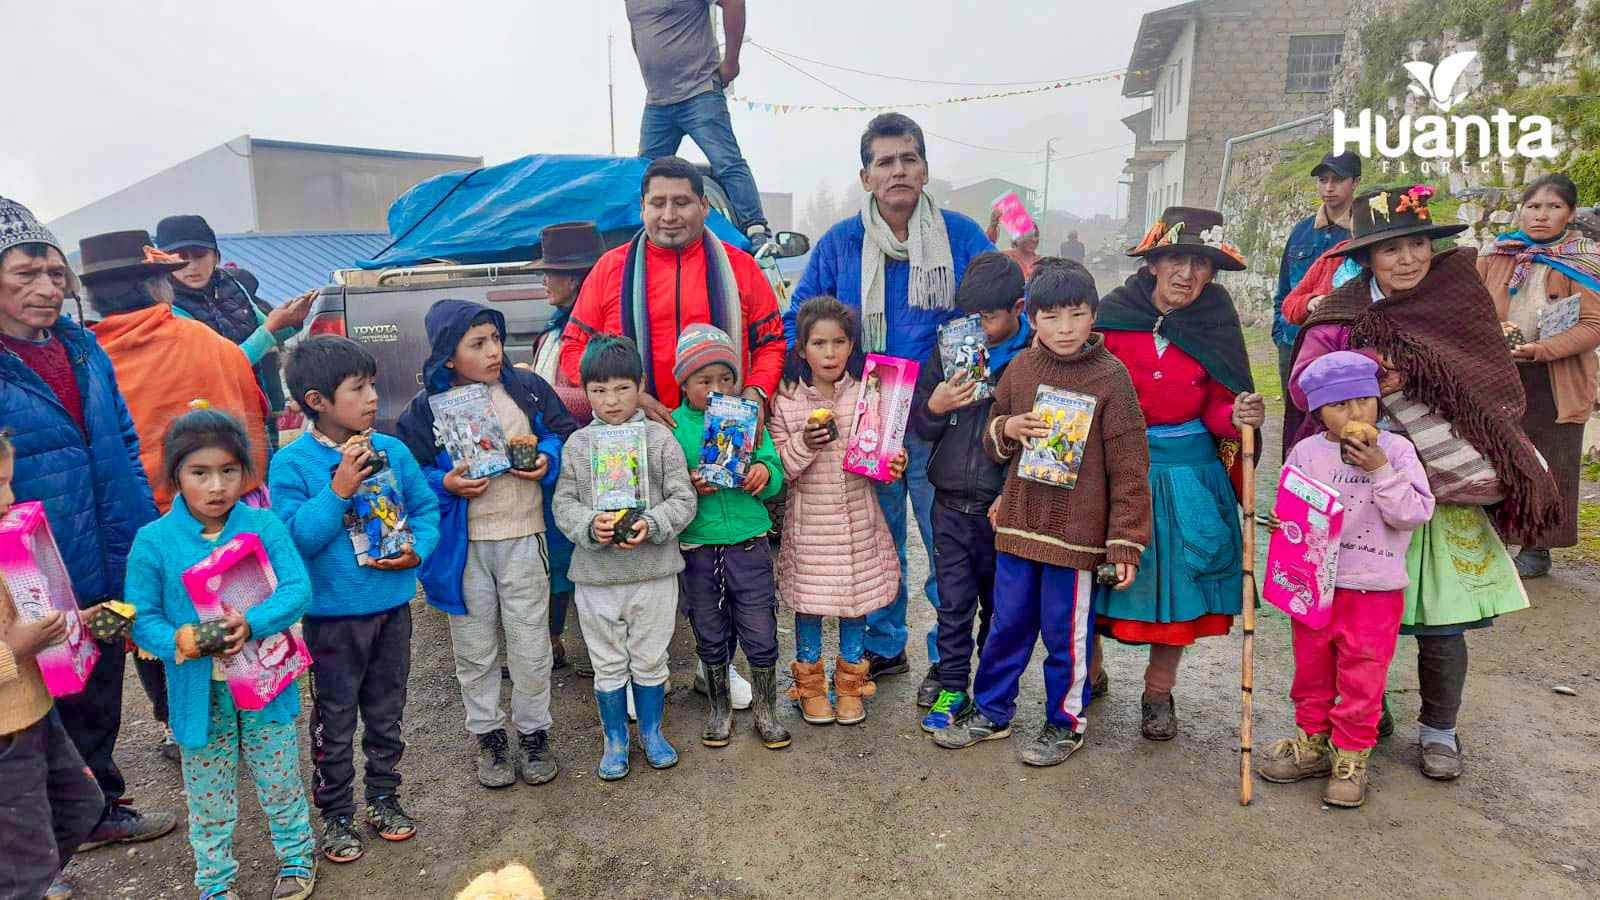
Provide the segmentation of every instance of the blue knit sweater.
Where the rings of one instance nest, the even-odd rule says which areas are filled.
[[[213,663],[209,656],[176,664],[176,631],[184,625],[197,624],[200,619],[181,579],[182,573],[238,534],[253,533],[260,538],[277,578],[278,588],[270,598],[245,613],[253,638],[259,639],[283,632],[302,618],[312,599],[308,575],[288,531],[272,511],[236,504],[216,541],[201,537],[203,525],[190,514],[182,497],[178,496],[167,514],[139,530],[128,558],[125,599],[137,609],[131,635],[135,643],[164,662],[169,706],[169,723],[178,744],[195,749],[207,744]],[[289,685],[260,712],[269,722],[294,722],[300,710],[299,689]]]
[[[308,431],[272,457],[268,482],[274,510],[287,526],[314,584],[310,616],[360,616],[385,611],[408,603],[417,591],[416,570],[386,571],[358,564],[343,518],[352,502],[332,492],[331,471],[340,461],[340,451],[322,444]],[[373,448],[386,453],[396,478],[415,543],[414,550],[424,560],[434,552],[440,537],[438,500],[410,451],[397,438],[375,433],[371,435]]]

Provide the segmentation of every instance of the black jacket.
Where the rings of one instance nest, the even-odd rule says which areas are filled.
[[[920,370],[913,397],[909,428],[932,445],[927,471],[929,481],[935,489],[935,501],[951,509],[971,515],[983,515],[1005,486],[1006,468],[990,460],[983,450],[983,431],[989,420],[992,397],[944,416],[933,416],[928,409],[929,397],[944,377],[940,351],[937,344]]]
[[[219,267],[208,284],[201,290],[191,289],[174,278],[170,279],[174,289],[173,304],[237,344],[241,344],[255,332],[258,326],[257,302],[239,281]],[[269,309],[262,305],[262,313]]]

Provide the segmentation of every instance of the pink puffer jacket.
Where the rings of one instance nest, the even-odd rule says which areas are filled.
[[[900,573],[896,550],[877,498],[875,480],[842,470],[845,448],[853,428],[860,383],[848,376],[838,384],[832,402],[808,385],[781,386],[773,398],[769,432],[784,468],[788,491],[778,563],[778,584],[785,603],[797,613],[855,618],[892,604],[898,589]],[[808,417],[817,408],[833,409],[839,438],[815,452],[806,447],[803,435]]]

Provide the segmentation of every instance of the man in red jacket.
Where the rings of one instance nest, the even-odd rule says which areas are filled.
[[[647,415],[671,429],[670,411],[680,403],[679,388],[672,374],[678,336],[689,324],[704,323],[719,327],[734,339],[747,377],[744,395],[764,406],[779,382],[785,351],[783,326],[774,293],[752,256],[719,240],[704,227],[709,208],[702,176],[693,165],[678,157],[661,157],[651,164],[642,178],[642,230],[629,243],[605,252],[585,282],[562,337],[561,369],[573,383],[581,383],[578,364],[593,334],[625,334],[637,342],[645,363],[645,395],[640,403]]]

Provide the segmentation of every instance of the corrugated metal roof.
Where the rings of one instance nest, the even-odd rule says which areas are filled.
[[[259,281],[258,297],[270,303],[277,304],[312,289],[327,286],[334,270],[355,267],[357,260],[370,259],[389,245],[391,238],[387,232],[360,232],[340,231],[269,234],[252,233],[219,235],[218,240],[224,265],[232,263],[250,271]]]

